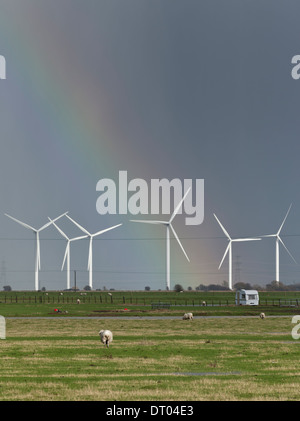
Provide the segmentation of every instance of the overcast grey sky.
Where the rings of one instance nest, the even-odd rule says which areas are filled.
[[[174,226],[190,258],[189,264],[174,240],[171,245],[172,284],[179,282],[186,287],[209,283],[221,283],[228,278],[228,258],[217,271],[228,241],[212,216],[215,212],[232,237],[276,233],[290,204],[292,208],[282,232],[282,238],[293,255],[300,263],[299,116],[300,80],[291,79],[292,57],[300,52],[299,1],[193,0],[97,0],[0,0],[0,54],[6,57],[8,79],[0,81],[1,178],[0,253],[1,271],[0,288],[5,283],[16,289],[34,288],[34,237],[32,233],[4,216],[5,212],[37,228],[47,222],[47,216],[54,217],[65,211],[92,233],[122,222],[122,227],[94,241],[94,288],[144,289],[147,284],[153,289],[165,288],[165,232],[158,227],[130,223],[131,215],[99,215],[96,210],[98,180],[104,178],[118,179],[119,171],[128,171],[128,179],[141,178],[149,183],[154,178],[205,179],[205,217],[202,225],[184,226],[184,215],[174,218]],[[275,239],[266,239],[261,242],[233,245],[233,257],[240,260],[240,280],[260,284],[270,283],[275,277]],[[49,289],[66,288],[66,272],[59,272],[66,244],[53,227],[41,234],[41,285]],[[76,269],[79,286],[87,285],[88,241],[75,243],[71,253],[71,268]],[[300,270],[282,248],[280,254],[281,282],[300,282]],[[60,224],[70,236],[82,234],[65,219]]]

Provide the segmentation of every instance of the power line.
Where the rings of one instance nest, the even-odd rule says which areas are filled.
[[[109,238],[102,238],[94,238],[93,241],[123,241],[121,240],[128,241],[148,241],[165,240],[165,237],[143,237],[135,238],[131,237]],[[222,239],[227,240],[224,236],[206,236],[188,237],[184,237],[180,236],[180,239],[184,240],[205,240],[205,239],[209,240]],[[0,237],[0,241],[7,241],[5,240],[14,241],[35,241],[35,238],[20,238],[4,237]],[[40,238],[41,241],[66,241],[65,239],[61,238]],[[281,235],[281,237],[300,237],[300,234],[287,234],[285,235]],[[248,238],[246,237],[238,237],[241,238]],[[172,241],[176,238],[171,238]]]

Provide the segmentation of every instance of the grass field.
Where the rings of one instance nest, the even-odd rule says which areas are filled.
[[[0,340],[0,400],[60,401],[87,400],[116,401],[127,400],[131,401],[164,400],[172,401],[213,400],[299,400],[300,375],[299,364],[300,341],[291,338],[291,316],[285,317],[269,317],[265,319],[237,317],[233,318],[197,318],[192,321],[184,321],[180,318],[159,320],[131,319],[72,319],[62,318],[6,319],[7,340]],[[98,333],[101,328],[110,328],[114,334],[114,340],[110,348],[106,349],[100,342]]]
[[[47,316],[54,315],[58,317],[71,316],[132,316],[165,314],[179,316],[186,311],[191,311],[196,315],[202,316],[211,315],[254,315],[262,311],[270,315],[290,315],[299,313],[300,297],[300,291],[278,292],[260,292],[260,306],[235,306],[235,292],[199,292],[195,291],[180,293],[161,291],[121,291],[105,292],[92,291],[82,295],[78,292],[64,292],[52,291],[47,293],[27,291],[14,291],[10,292],[0,292],[0,314],[6,317],[13,316]],[[159,309],[152,308],[152,303],[170,303],[170,308],[166,311]],[[53,312],[57,307],[62,313]],[[75,304],[79,297],[81,305]],[[208,306],[201,306],[204,300]]]

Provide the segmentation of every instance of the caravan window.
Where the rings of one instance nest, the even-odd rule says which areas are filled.
[[[241,297],[242,299],[246,299],[246,298],[245,294],[242,294]]]
[[[249,294],[248,297],[249,300],[255,300],[256,299],[256,295],[254,294]]]

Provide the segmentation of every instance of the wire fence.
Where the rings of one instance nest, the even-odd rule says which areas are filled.
[[[145,306],[150,306],[153,308],[169,308],[172,306],[188,306],[195,307],[218,306],[231,306],[236,305],[235,299],[227,299],[217,298],[205,300],[199,299],[188,299],[182,300],[172,299],[167,302],[156,301],[154,302],[152,298],[125,296],[120,296],[114,297],[108,294],[84,295],[77,294],[73,296],[69,295],[30,295],[6,294],[1,296],[0,300],[0,304],[10,303],[31,304],[98,304],[106,304],[123,305],[127,304]],[[265,306],[277,306],[281,307],[285,306],[292,307],[299,307],[300,299],[278,298],[261,298],[258,305]]]

